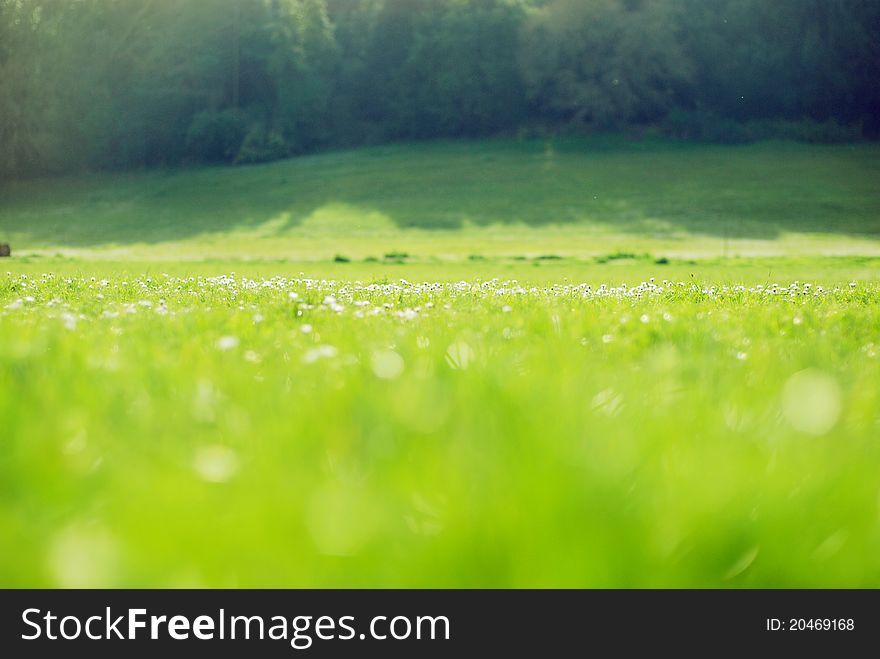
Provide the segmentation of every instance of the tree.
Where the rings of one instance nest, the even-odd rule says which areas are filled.
[[[270,20],[267,29],[271,51],[267,65],[274,88],[274,105],[271,109],[271,123],[278,127],[293,152],[307,151],[330,140],[330,123],[329,103],[332,87],[332,80],[338,64],[338,49],[324,0],[285,0],[274,2]]]
[[[880,81],[880,3],[876,0],[780,0],[770,3],[759,0],[682,0],[681,22],[685,50],[696,66],[691,106],[740,121],[771,118],[837,120],[843,122],[861,121],[876,127]]]
[[[418,33],[405,65],[409,72],[407,88],[399,91],[412,96],[416,110],[411,118],[413,125],[409,132],[416,136],[471,136],[491,134],[516,127],[525,115],[524,85],[517,61],[518,33],[523,14],[519,5],[501,0],[472,0],[448,3],[439,19],[424,26]]]
[[[15,0],[0,0],[0,176],[9,176],[17,172],[26,173],[34,169],[39,161],[40,140],[45,120],[34,97],[43,92],[37,64],[41,47],[40,17],[35,2],[19,2]]]
[[[585,124],[601,128],[618,127],[626,124],[656,121],[672,108],[686,91],[692,75],[692,65],[678,43],[675,3],[670,0],[643,2],[639,0],[553,0],[545,6],[533,11],[525,27],[521,60],[530,98],[538,112],[552,121]]]
[[[815,122],[861,125],[869,135],[880,136],[880,0],[447,0],[0,0],[0,176],[171,165],[190,161],[257,162],[331,146],[420,138],[493,135],[514,130],[525,123],[612,129],[644,124],[717,126],[738,136],[749,134],[750,127]],[[687,131],[683,133],[704,139],[711,130]]]

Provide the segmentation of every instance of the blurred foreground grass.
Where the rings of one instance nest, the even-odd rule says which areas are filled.
[[[0,277],[0,556],[0,586],[625,587],[641,586],[820,587],[880,586],[880,307],[877,281],[847,282],[848,271],[810,285],[781,277],[738,288],[678,277],[613,289],[538,280],[521,284],[496,281],[421,285],[399,279],[373,284],[337,279],[163,276],[84,266],[78,274],[39,275],[31,266]]]

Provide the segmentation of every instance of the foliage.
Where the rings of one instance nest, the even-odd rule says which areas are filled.
[[[239,152],[243,142],[245,128],[241,117],[235,112],[230,110],[219,112],[201,112],[195,116],[188,130],[186,139],[188,151],[195,157],[210,162],[231,162]]]
[[[139,4],[120,0],[0,0],[0,177],[101,169],[120,169],[169,165],[188,160],[254,162],[333,147],[416,138],[491,136],[525,130],[536,133],[607,130],[639,131],[671,122],[677,134],[730,142],[770,136],[824,141],[878,135],[880,125],[880,0],[590,0],[148,0]],[[243,153],[204,134],[209,129],[248,141]],[[699,118],[700,130],[680,130],[683,115]],[[217,122],[234,114],[244,125],[221,128]]]
[[[577,0],[556,0],[533,14],[526,28],[526,38],[522,58],[532,100],[545,115],[557,120],[585,123],[602,128],[655,121],[676,105],[691,76],[691,65],[678,44],[677,26],[674,21],[673,3],[663,0],[636,3],[623,0],[599,0],[592,2]]]
[[[249,164],[267,162],[280,159],[289,154],[288,146],[280,132],[268,130],[261,124],[257,123],[251,126],[235,158],[236,164]]]

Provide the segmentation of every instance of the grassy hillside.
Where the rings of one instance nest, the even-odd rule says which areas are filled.
[[[880,146],[820,146],[774,143],[735,147],[595,140],[458,142],[386,147],[306,157],[263,166],[138,173],[12,183],[0,188],[0,239],[12,242],[17,254],[41,257],[59,254],[101,259],[268,259],[318,261],[340,256],[356,260],[406,252],[411,260],[554,256],[589,257],[622,252],[679,258],[792,254],[880,254]]]

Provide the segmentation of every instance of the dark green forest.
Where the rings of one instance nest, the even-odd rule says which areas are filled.
[[[305,0],[0,0],[0,176],[26,176],[107,169],[127,169],[197,163],[256,163],[324,149],[406,140],[494,136],[536,136],[605,131],[719,142],[741,142],[774,137],[820,142],[875,138],[880,134],[880,0]]]

